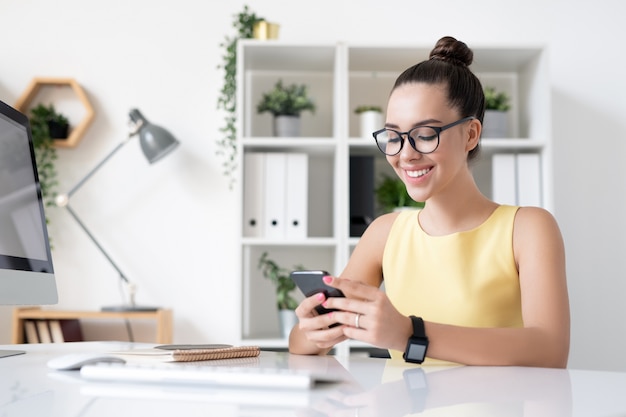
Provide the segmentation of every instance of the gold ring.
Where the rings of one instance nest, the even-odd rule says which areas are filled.
[[[361,314],[359,313],[357,313],[355,317],[355,328],[360,329],[360,327],[359,323]]]

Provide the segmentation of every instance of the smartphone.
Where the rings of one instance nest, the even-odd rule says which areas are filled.
[[[327,297],[344,297],[344,294],[338,289],[331,287],[324,283],[323,278],[324,276],[331,275],[327,272],[322,270],[306,270],[304,271],[294,271],[290,273],[291,278],[306,297],[308,297],[314,294],[322,292]],[[319,314],[325,314],[331,311],[335,311],[335,309],[327,309],[320,305],[315,307]]]

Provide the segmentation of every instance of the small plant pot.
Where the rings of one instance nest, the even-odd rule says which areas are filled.
[[[504,138],[508,137],[508,116],[507,112],[500,111],[496,110],[486,110],[484,116],[483,123],[482,138]]]
[[[373,139],[372,133],[377,130],[381,129],[383,124],[382,115],[380,112],[374,111],[366,111],[359,114],[360,122],[360,137],[367,139]]]
[[[298,321],[295,311],[291,310],[279,310],[279,319],[281,335],[284,339],[288,338],[291,331]]]
[[[300,122],[300,116],[275,116],[273,129],[274,129],[274,136],[279,137],[296,137],[300,136],[300,131],[301,127]]]
[[[47,122],[49,131],[51,139],[67,139],[69,131],[69,125],[65,124],[61,124],[53,121]]]
[[[265,21],[259,21],[254,24],[253,29],[253,38],[261,40],[278,39],[280,25],[272,23]]]

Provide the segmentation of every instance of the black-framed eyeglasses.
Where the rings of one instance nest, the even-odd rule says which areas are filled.
[[[392,129],[386,128],[373,132],[373,136],[380,151],[389,156],[397,155],[401,151],[404,144],[404,137],[405,135],[413,149],[422,154],[428,154],[434,152],[439,146],[441,132],[467,121],[475,119],[475,116],[468,116],[454,122],[441,127],[427,126],[417,126],[406,132],[400,132]]]

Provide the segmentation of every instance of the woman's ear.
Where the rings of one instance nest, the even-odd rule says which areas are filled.
[[[467,133],[468,133],[466,145],[466,151],[468,152],[474,149],[478,144],[482,130],[482,126],[481,122],[477,119],[470,120]]]

